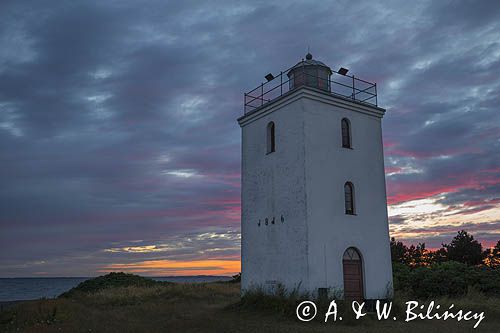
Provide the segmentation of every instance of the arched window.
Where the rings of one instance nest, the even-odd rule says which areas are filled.
[[[341,122],[342,132],[342,147],[347,148],[352,148],[351,143],[351,134],[350,123],[348,119],[347,118],[343,118]]]
[[[275,126],[274,122],[269,122],[267,126],[267,152],[268,154],[274,152],[275,152]]]
[[[350,182],[346,182],[344,186],[345,202],[345,213],[347,214],[354,215],[355,211],[354,210],[354,187],[352,183]]]

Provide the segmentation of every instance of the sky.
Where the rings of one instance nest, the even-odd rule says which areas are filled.
[[[229,275],[240,271],[240,128],[235,120],[243,114],[243,94],[261,83],[265,74],[286,69],[302,59],[308,51],[334,69],[346,67],[355,75],[378,84],[378,104],[386,109],[383,126],[390,235],[410,245],[424,241],[429,249],[450,241],[460,228],[469,231],[486,247],[500,240],[500,3],[496,1],[383,1],[384,5],[371,1],[274,1],[146,1],[50,1],[2,1],[0,5],[0,277],[39,276],[93,276],[116,270],[148,275]]]

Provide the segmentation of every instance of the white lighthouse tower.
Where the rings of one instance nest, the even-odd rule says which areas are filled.
[[[245,114],[237,120],[242,128],[242,292],[258,287],[271,291],[279,284],[290,290],[297,288],[315,295],[325,293],[339,293],[346,298],[359,299],[376,299],[388,297],[392,290],[392,274],[388,228],[381,122],[385,110],[377,106],[376,85],[347,74],[348,70],[341,68],[336,71],[307,54],[306,59],[278,75],[266,74],[267,81],[245,95]]]

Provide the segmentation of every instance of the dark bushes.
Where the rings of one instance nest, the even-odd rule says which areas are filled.
[[[425,266],[412,268],[400,263],[393,263],[394,283],[394,287],[396,291],[404,294],[422,299],[439,296],[448,296],[452,297],[465,295],[470,288],[474,288],[483,293],[495,296],[500,296],[500,269],[491,269],[483,266],[475,267],[452,261],[451,261]]]

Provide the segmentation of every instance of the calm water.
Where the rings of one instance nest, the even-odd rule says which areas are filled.
[[[89,278],[81,278],[0,278],[0,302],[19,300],[28,300],[42,298],[53,298],[70,289]],[[202,282],[225,281],[230,280],[230,277],[222,276],[177,276],[173,277],[153,277],[152,279],[159,281],[182,282]]]

